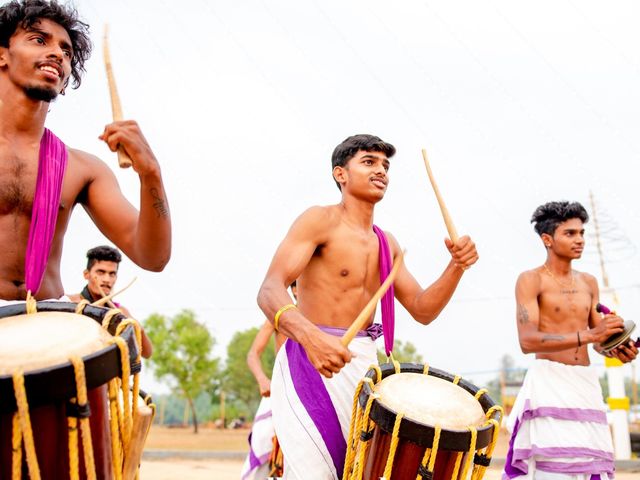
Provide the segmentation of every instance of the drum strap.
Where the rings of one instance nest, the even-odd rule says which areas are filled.
[[[385,352],[388,358],[393,349],[395,324],[394,299],[394,285],[392,284],[384,295],[381,300],[381,314],[384,336]],[[373,229],[377,236],[379,241],[379,262],[380,278],[381,284],[388,276],[392,267],[393,261],[387,238],[384,232],[374,224]]]
[[[67,148],[50,130],[45,129],[40,145],[38,169],[29,234],[25,258],[25,281],[26,289],[34,296],[39,289],[44,275],[53,240],[60,204],[62,185],[67,163]]]

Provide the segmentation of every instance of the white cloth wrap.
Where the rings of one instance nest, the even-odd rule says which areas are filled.
[[[255,415],[251,431],[249,438],[250,452],[247,456],[242,468],[241,475],[241,480],[263,480],[267,478],[269,473],[269,459],[273,444],[273,439],[275,432],[273,425],[271,406],[271,399],[264,396],[261,400]]]
[[[614,460],[612,441],[607,421],[601,388],[595,369],[587,366],[573,366],[538,358],[529,369],[508,420],[507,427],[512,435],[502,480],[511,479],[561,480],[569,479],[584,480],[613,478]]]
[[[339,480],[339,476],[329,451],[321,435],[298,395],[292,380],[286,348],[282,347],[276,358],[271,387],[274,426],[284,457],[284,479],[315,480]],[[357,355],[339,373],[330,378],[321,377],[335,408],[345,442],[348,436],[353,404],[353,397],[357,386],[372,364],[377,364],[375,342],[369,337],[356,337],[349,345],[349,349]]]

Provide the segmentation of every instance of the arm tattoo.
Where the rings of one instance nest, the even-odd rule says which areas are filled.
[[[520,324],[524,325],[524,324],[528,323],[529,319],[529,315],[527,310],[525,306],[521,304],[518,304],[517,309],[517,317]]]
[[[153,206],[157,213],[158,218],[163,217],[168,217],[168,209],[165,201],[160,195],[158,189],[154,187],[155,188],[151,188],[149,192],[154,200]]]
[[[562,335],[546,335],[542,338],[541,342],[544,343],[550,341],[562,341],[566,338]]]

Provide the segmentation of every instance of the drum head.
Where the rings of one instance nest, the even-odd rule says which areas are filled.
[[[0,414],[15,411],[16,405],[12,374],[18,369],[24,373],[24,383],[30,407],[51,404],[77,396],[74,367],[67,359],[71,356],[79,356],[83,359],[87,389],[93,389],[122,374],[122,359],[118,346],[109,343],[118,325],[125,317],[119,314],[112,316],[106,333],[100,326],[110,309],[88,305],[84,307],[83,315],[75,315],[76,303],[44,301],[37,303],[37,314],[27,314],[24,302],[0,307]],[[129,351],[128,363],[132,374],[140,372],[140,364],[137,360],[138,350],[133,325],[126,325],[120,336],[127,344]]]
[[[479,393],[479,388],[462,378],[454,385],[455,377],[447,372],[431,367],[426,376],[423,372],[424,366],[420,364],[402,363],[397,373],[394,365],[388,363],[380,366],[381,379],[375,369],[370,369],[366,375],[374,384],[372,389],[369,383],[364,383],[358,400],[361,407],[365,408],[371,395],[379,395],[372,403],[370,413],[371,420],[386,433],[392,433],[398,413],[405,414],[400,423],[398,435],[400,439],[409,441],[423,447],[432,447],[437,424],[442,428],[438,447],[443,450],[463,452],[469,449],[472,439],[472,434],[468,427],[477,427],[476,449],[487,447],[493,438],[493,424],[487,422],[486,412],[490,412],[489,418],[500,423],[503,411],[492,408],[496,405],[486,392],[474,397]],[[429,397],[429,405],[421,399]],[[415,377],[423,378],[416,382]]]
[[[400,373],[385,377],[373,390],[380,395],[379,403],[396,412],[403,412],[406,418],[428,425],[434,425],[438,424],[444,429],[464,429],[470,426],[480,426],[486,422],[485,414],[479,402],[468,392],[462,388],[448,381],[436,377],[415,373]]]
[[[70,312],[36,312],[38,313],[0,318],[0,375],[9,375],[17,369],[27,372],[38,369],[52,366],[67,362],[69,357],[78,356],[82,357],[98,351],[107,346],[112,338],[99,324],[90,318]]]
[[[608,339],[601,343],[601,347],[604,353],[608,353],[615,348],[627,342],[630,338],[636,326],[632,320],[624,320],[624,328],[623,332],[610,336]]]

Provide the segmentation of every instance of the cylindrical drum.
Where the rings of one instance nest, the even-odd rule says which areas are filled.
[[[64,479],[71,478],[86,478],[87,465],[93,461],[97,479],[113,479],[114,454],[122,464],[124,452],[121,443],[114,443],[111,434],[110,401],[107,397],[107,382],[121,378],[127,383],[124,388],[129,389],[128,378],[123,377],[123,360],[126,373],[136,374],[140,369],[139,356],[134,327],[128,324],[115,338],[116,328],[125,318],[122,314],[103,308],[84,304],[76,314],[77,304],[65,302],[37,302],[35,313],[26,313],[26,304],[20,303],[0,307],[0,480],[20,478]],[[112,452],[114,445],[118,451]]]
[[[503,410],[483,391],[457,376],[422,364],[397,363],[371,367],[358,387],[354,401],[354,413],[350,430],[344,476],[344,480],[414,480],[452,480],[481,479],[488,464],[498,436]]]

